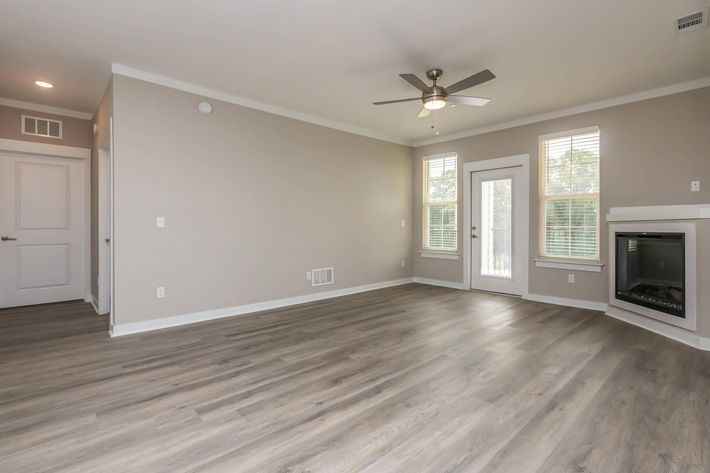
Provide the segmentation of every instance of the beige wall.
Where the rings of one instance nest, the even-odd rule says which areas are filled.
[[[98,244],[99,238],[98,234],[99,214],[98,197],[99,147],[104,147],[109,146],[109,120],[112,116],[113,110],[113,89],[111,80],[108,85],[100,101],[95,114],[93,122],[97,127],[97,133],[92,136],[91,155],[91,273],[91,288],[92,296],[98,300],[98,283],[97,285],[99,259],[98,254]]]
[[[607,226],[603,218],[611,207],[626,206],[710,203],[710,87],[683,93],[476,136],[415,148],[414,197],[415,202],[414,243],[416,249],[421,248],[421,215],[422,209],[421,158],[433,154],[454,151],[458,153],[460,168],[466,162],[528,153],[531,158],[531,175],[530,260],[538,255],[538,208],[537,203],[538,181],[538,137],[544,134],[598,125],[601,130],[601,257],[603,264],[608,264]],[[567,274],[572,271],[535,267],[531,261],[529,276],[531,293],[595,301],[606,301],[608,297],[608,282],[607,265],[601,273],[576,272],[576,284],[567,284]],[[415,276],[458,282],[463,280],[463,262],[422,258],[415,254]],[[701,192],[690,192],[690,180],[702,180]],[[463,176],[459,174],[459,216],[462,212]],[[459,249],[462,241],[462,218],[459,218]]]
[[[52,114],[9,107],[0,105],[0,138],[26,141],[84,148],[90,148],[92,141],[92,128],[90,120],[86,120]],[[21,115],[28,115],[62,121],[62,139],[35,136],[22,134],[21,121]]]
[[[113,76],[115,218],[115,322],[122,324],[396,279],[411,276],[412,149],[212,100],[213,114],[201,115],[196,109],[201,97],[120,76]],[[334,265],[336,284],[313,289],[305,278],[307,269]],[[155,229],[155,216],[165,216],[165,229]],[[166,287],[166,299],[156,299],[156,286]],[[399,266],[402,257],[408,259],[406,268]]]

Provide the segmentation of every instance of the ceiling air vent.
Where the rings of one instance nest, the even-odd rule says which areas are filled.
[[[332,267],[328,268],[324,268],[314,269],[311,272],[311,278],[312,286],[319,286],[324,285],[333,284],[334,269]]]
[[[62,122],[60,121],[37,117],[22,115],[22,133],[28,135],[62,139]]]
[[[698,29],[703,26],[707,25],[707,10],[704,10],[696,12],[675,19],[675,23],[676,33],[687,33]]]

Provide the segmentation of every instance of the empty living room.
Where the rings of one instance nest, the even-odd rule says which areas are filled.
[[[540,1],[449,0],[93,1],[3,0],[0,4],[0,473],[320,473],[709,473],[710,460],[710,0]]]

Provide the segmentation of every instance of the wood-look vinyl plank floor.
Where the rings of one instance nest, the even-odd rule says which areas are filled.
[[[113,339],[107,335],[107,318],[95,314],[89,303],[73,302],[0,310],[0,472],[442,472],[521,473],[710,472],[710,355],[595,312],[526,301],[515,298],[413,284],[248,315]]]

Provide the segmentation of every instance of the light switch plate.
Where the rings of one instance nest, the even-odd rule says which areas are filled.
[[[691,191],[694,192],[699,192],[700,190],[700,181],[691,181]]]
[[[156,227],[159,228],[164,228],[165,226],[165,217],[159,216],[157,217],[156,218]]]
[[[164,298],[165,296],[165,288],[163,287],[157,287],[156,294],[157,298]]]
[[[568,283],[570,284],[574,284],[575,282],[575,275],[571,273],[569,274],[568,275]]]

